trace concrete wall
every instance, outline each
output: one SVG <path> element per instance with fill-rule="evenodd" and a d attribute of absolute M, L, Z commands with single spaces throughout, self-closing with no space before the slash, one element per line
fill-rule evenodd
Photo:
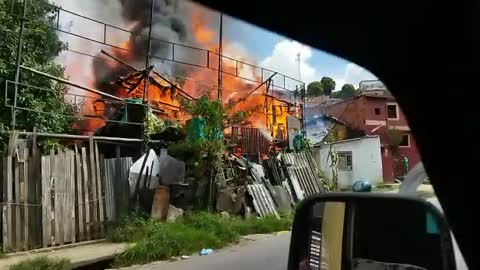
<path fill-rule="evenodd" d="M 331 162 L 329 155 L 330 146 L 332 145 L 332 151 L 352 151 L 352 171 L 338 171 L 338 177 L 340 187 L 351 186 L 356 180 L 365 179 L 369 181 L 373 184 L 381 183 L 383 182 L 382 161 L 381 149 L 379 136 L 371 136 L 361 138 L 342 141 L 331 144 L 326 144 L 320 147 L 315 147 L 313 151 L 317 163 L 324 172 L 331 178 L 332 174 L 330 166 Z"/>

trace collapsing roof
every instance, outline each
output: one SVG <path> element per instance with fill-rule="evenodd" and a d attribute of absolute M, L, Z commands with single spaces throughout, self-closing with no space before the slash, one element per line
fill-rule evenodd
<path fill-rule="evenodd" d="M 306 121 L 305 126 L 307 132 L 307 136 L 314 145 L 322 142 L 327 135 L 334 126 L 338 124 L 348 127 L 350 126 L 348 124 L 333 116 L 324 114 L 319 114 L 321 115 L 316 115 L 312 118 Z"/>

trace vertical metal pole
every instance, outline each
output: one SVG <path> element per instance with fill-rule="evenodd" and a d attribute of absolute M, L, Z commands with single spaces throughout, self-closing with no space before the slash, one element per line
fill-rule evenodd
<path fill-rule="evenodd" d="M 220 13 L 220 17 L 219 42 L 219 49 L 218 53 L 219 57 L 218 70 L 218 100 L 222 101 L 222 91 L 223 93 L 222 86 L 222 52 L 223 32 L 223 13 Z"/>
<path fill-rule="evenodd" d="M 150 76 L 148 71 L 150 64 L 151 44 L 151 39 L 153 20 L 154 8 L 154 4 L 155 0 L 151 0 L 150 22 L 149 27 L 149 28 L 147 44 L 146 59 L 145 63 L 144 86 L 143 101 L 148 103 L 148 88 L 149 76 Z"/>
<path fill-rule="evenodd" d="M 307 136 L 306 121 L 307 121 L 306 117 L 307 117 L 305 112 L 306 98 L 306 91 L 304 82 L 301 86 L 300 93 L 302 104 L 301 108 L 301 113 L 303 125 L 304 134 L 305 138 Z"/>
<path fill-rule="evenodd" d="M 150 68 L 149 70 L 150 65 L 151 43 L 151 37 L 153 21 L 154 5 L 154 1 L 156 0 L 151 0 L 150 20 L 148 36 L 147 45 L 145 64 L 145 68 L 143 77 L 144 77 L 143 103 L 145 106 L 145 102 L 147 106 L 144 107 L 144 116 L 143 123 L 141 131 L 141 138 L 139 138 L 145 141 L 142 145 L 142 151 L 143 153 L 146 148 L 146 143 L 148 143 L 149 142 L 145 142 L 146 138 L 145 133 L 145 122 L 144 120 L 147 114 L 148 104 L 148 88 L 150 73 Z M 127 102 L 126 107 L 129 106 Z"/>
<path fill-rule="evenodd" d="M 23 37 L 25 25 L 26 18 L 26 14 L 27 0 L 23 0 L 23 12 L 19 33 L 19 39 L 17 47 L 16 66 L 15 83 L 14 104 L 13 108 L 12 109 L 12 128 L 15 129 L 16 121 L 16 111 L 17 103 L 18 85 L 20 77 L 20 66 L 22 57 Z"/>

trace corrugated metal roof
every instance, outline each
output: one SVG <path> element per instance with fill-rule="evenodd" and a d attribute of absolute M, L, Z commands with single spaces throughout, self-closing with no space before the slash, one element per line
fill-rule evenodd
<path fill-rule="evenodd" d="M 278 217 L 278 215 L 275 204 L 269 192 L 264 185 L 260 184 L 253 184 L 251 185 L 247 185 L 247 190 L 249 194 L 253 197 L 253 204 L 256 211 L 262 218 L 269 215 L 274 215 Z"/>
<path fill-rule="evenodd" d="M 297 200 L 301 200 L 306 196 L 308 196 L 325 192 L 320 179 L 314 160 L 310 153 L 300 152 L 302 153 L 286 153 L 282 154 L 282 160 L 287 167 L 288 177 L 291 183 L 296 196 Z"/>
<path fill-rule="evenodd" d="M 374 138 L 381 137 L 378 135 L 366 135 L 361 137 L 348 139 L 334 142 L 328 143 L 326 143 L 314 145 L 314 147 L 321 147 L 325 145 L 335 144 L 349 142 L 356 141 L 368 138 Z"/>

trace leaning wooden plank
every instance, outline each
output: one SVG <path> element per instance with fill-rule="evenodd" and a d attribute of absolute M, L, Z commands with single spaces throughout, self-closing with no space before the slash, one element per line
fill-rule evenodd
<path fill-rule="evenodd" d="M 81 150 L 82 154 L 82 159 L 83 181 L 84 200 L 85 212 L 85 224 L 86 228 L 87 240 L 91 240 L 90 227 L 91 223 L 90 212 L 89 193 L 88 191 L 89 181 L 88 166 L 87 168 L 86 150 L 83 146 Z"/>
<path fill-rule="evenodd" d="M 61 170 L 63 166 L 63 163 L 61 163 L 61 155 L 62 151 L 59 149 L 58 153 L 54 156 L 54 160 L 52 168 L 53 168 L 53 183 L 54 201 L 53 205 L 54 217 L 54 244 L 56 245 L 60 244 L 60 226 L 62 226 L 61 216 L 60 209 L 61 201 L 60 196 L 61 189 L 60 185 L 61 181 Z M 63 235 L 62 238 L 63 240 Z"/>
<path fill-rule="evenodd" d="M 100 167 L 100 156 L 99 154 L 97 142 L 95 142 L 95 163 L 97 191 L 98 204 L 99 208 L 99 217 L 100 237 L 104 237 L 104 206 L 104 202 L 102 188 L 102 181 Z"/>
<path fill-rule="evenodd" d="M 20 167 L 19 160 L 23 154 L 23 147 L 19 154 L 19 150 L 17 147 L 17 152 L 14 156 L 13 160 L 14 168 L 14 197 L 15 195 L 14 202 L 14 207 L 13 207 L 15 214 L 15 220 L 14 224 L 13 233 L 15 241 L 14 244 L 14 249 L 19 252 L 23 246 L 21 238 L 22 227 L 21 224 L 21 198 L 20 175 Z"/>
<path fill-rule="evenodd" d="M 2 158 L 3 164 L 3 191 L 2 198 L 3 196 L 3 201 L 7 201 L 7 204 L 3 204 L 2 209 L 2 241 L 3 251 L 6 252 L 8 251 L 8 239 L 10 236 L 8 233 L 8 202 L 7 191 L 8 193 L 7 182 L 7 163 L 8 157 L 4 157 Z"/>
<path fill-rule="evenodd" d="M 76 185 L 75 178 L 75 155 L 73 151 L 69 151 L 69 161 L 70 171 L 69 180 L 70 184 L 69 197 L 69 216 L 71 232 L 70 239 L 71 242 L 74 243 L 76 242 L 76 221 L 75 200 L 76 196 L 75 189 Z"/>
<path fill-rule="evenodd" d="M 7 234 L 6 243 L 4 243 L 4 252 L 10 251 L 13 247 L 13 213 L 12 204 L 14 200 L 13 195 L 13 177 L 14 179 L 13 172 L 13 155 L 15 151 L 17 144 L 18 135 L 18 131 L 13 131 L 10 136 L 9 143 L 7 151 L 7 162 L 6 167 L 7 173 Z"/>
<path fill-rule="evenodd" d="M 114 209 L 114 202 L 112 188 L 110 172 L 110 159 L 105 159 L 104 161 L 105 173 L 105 196 L 106 214 L 106 218 L 109 223 L 115 219 Z"/>
<path fill-rule="evenodd" d="M 50 182 L 50 178 L 51 158 L 47 156 L 41 157 L 42 179 L 42 215 L 43 245 L 46 249 L 50 243 L 51 237 L 50 233 L 51 217 L 49 206 L 51 198 Z"/>
<path fill-rule="evenodd" d="M 90 182 L 92 197 L 92 220 L 91 218 L 92 226 L 92 237 L 95 238 L 97 237 L 98 229 L 98 201 L 96 179 L 96 173 L 94 144 L 93 138 L 94 137 L 90 136 L 89 141 L 89 154 Z"/>
<path fill-rule="evenodd" d="M 4 247 L 7 246 L 8 239 L 7 230 L 7 205 L 2 205 L 2 231 L 3 243 L 2 243 L 4 248 L 3 251 L 6 252 L 9 250 Z"/>
<path fill-rule="evenodd" d="M 23 173 L 24 187 L 24 196 L 23 200 L 24 206 L 24 250 L 28 250 L 29 248 L 30 237 L 29 236 L 29 212 L 30 208 L 29 203 L 30 203 L 29 198 L 30 193 L 29 188 L 30 183 L 29 174 L 29 162 L 28 164 L 29 158 L 29 152 L 28 147 L 25 147 L 23 157 L 24 161 L 23 165 L 24 165 Z"/>
<path fill-rule="evenodd" d="M 29 227 L 30 247 L 35 248 L 41 246 L 42 233 L 40 229 L 42 227 L 41 210 L 41 197 L 37 196 L 37 194 L 41 194 L 40 190 L 41 188 L 41 174 L 38 170 L 40 167 L 40 158 L 38 154 L 37 141 L 37 127 L 33 127 L 32 146 L 32 150 L 29 163 L 29 175 L 30 191 L 29 200 L 34 206 L 30 207 L 29 212 L 30 217 L 29 220 Z"/>
<path fill-rule="evenodd" d="M 63 233 L 62 238 L 64 243 L 70 242 L 70 230 L 71 232 L 70 223 L 70 207 L 69 203 L 70 191 L 70 168 L 69 153 L 68 155 L 69 150 L 66 150 L 63 154 L 63 180 L 61 184 L 63 189 L 62 196 L 62 215 Z"/>
<path fill-rule="evenodd" d="M 59 235 L 59 244 L 62 245 L 64 244 L 65 232 L 64 234 L 65 228 L 65 218 L 64 214 L 65 202 L 65 198 L 66 192 L 65 187 L 66 179 L 65 174 L 66 176 L 65 159 L 66 159 L 65 155 L 65 151 L 61 150 L 59 150 L 59 157 L 58 170 L 59 174 L 60 174 L 58 178 L 59 180 L 58 187 L 60 188 L 59 197 L 60 201 L 59 206 L 59 228 L 58 227 Z"/>
<path fill-rule="evenodd" d="M 84 210 L 83 187 L 82 177 L 82 173 L 81 158 L 79 153 L 78 152 L 78 148 L 76 144 L 75 145 L 75 165 L 76 187 L 77 185 L 76 195 L 77 199 L 76 202 L 78 218 L 77 217 L 78 225 L 78 240 L 81 241 L 84 239 L 84 213 L 83 215 Z"/>

